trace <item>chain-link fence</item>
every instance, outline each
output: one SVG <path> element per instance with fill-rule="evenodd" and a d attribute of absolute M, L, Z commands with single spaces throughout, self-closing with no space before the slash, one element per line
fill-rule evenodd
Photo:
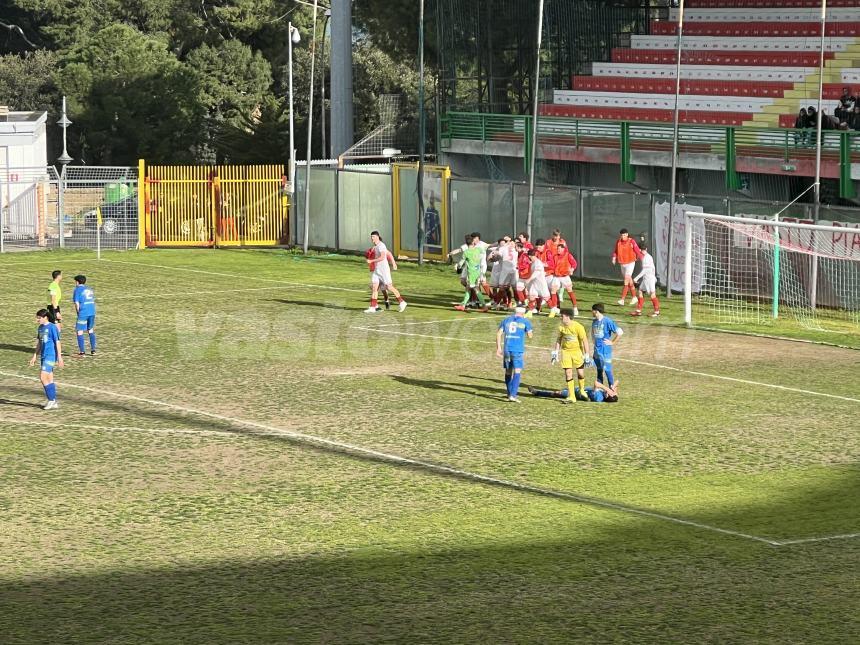
<path fill-rule="evenodd" d="M 102 167 L 68 166 L 59 171 L 53 165 L 42 168 L 6 168 L 0 174 L 0 252 L 61 248 L 96 249 L 135 249 L 138 243 L 137 167 Z"/>
<path fill-rule="evenodd" d="M 635 237 L 648 243 L 652 253 L 664 265 L 668 260 L 668 195 L 660 192 L 606 190 L 590 187 L 538 185 L 535 190 L 532 224 L 532 240 L 549 237 L 556 227 L 561 231 L 578 261 L 578 276 L 585 279 L 618 280 L 617 268 L 611 264 L 611 253 L 621 228 L 625 228 Z M 392 223 L 398 214 L 392 203 L 393 195 L 399 195 L 402 202 L 413 203 L 404 197 L 413 194 L 415 173 L 400 172 L 400 186 L 393 186 L 394 176 L 384 173 L 316 167 L 311 170 L 311 185 L 309 246 L 322 249 L 364 251 L 370 230 L 377 229 L 387 241 L 393 239 Z M 504 235 L 526 231 L 528 210 L 528 186 L 515 182 L 457 178 L 451 180 L 448 192 L 448 248 L 457 248 L 467 233 L 480 232 L 484 240 L 492 242 Z M 860 209 L 822 206 L 817 215 L 812 205 L 707 196 L 679 195 L 678 202 L 709 213 L 773 219 L 777 213 L 784 220 L 806 222 L 831 222 L 849 229 L 846 233 L 860 238 Z M 293 221 L 294 240 L 301 245 L 304 232 L 305 168 L 300 168 L 297 177 L 297 191 Z M 402 221 L 412 224 L 414 207 L 404 208 L 401 202 Z M 683 235 L 674 235 L 676 244 L 683 241 Z M 683 257 L 674 257 L 673 262 L 683 261 Z"/>

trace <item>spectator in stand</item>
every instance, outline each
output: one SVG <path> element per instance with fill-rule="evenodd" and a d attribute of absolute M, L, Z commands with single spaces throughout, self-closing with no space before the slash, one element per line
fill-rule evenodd
<path fill-rule="evenodd" d="M 795 144 L 803 146 L 807 145 L 808 135 L 807 129 L 809 126 L 808 116 L 806 108 L 801 108 L 795 121 L 794 128 L 800 132 L 795 132 Z"/>
<path fill-rule="evenodd" d="M 847 124 L 849 129 L 854 130 L 860 130 L 860 105 L 855 105 L 848 119 Z"/>
<path fill-rule="evenodd" d="M 834 130 L 839 129 L 840 123 L 838 119 L 833 116 L 827 114 L 826 110 L 822 109 L 821 114 L 822 130 Z"/>
<path fill-rule="evenodd" d="M 813 106 L 809 106 L 807 109 L 807 121 L 808 125 L 807 128 L 813 130 L 817 129 L 817 122 L 818 116 L 816 108 Z"/>
<path fill-rule="evenodd" d="M 846 122 L 855 105 L 857 99 L 850 93 L 850 87 L 844 87 L 837 107 L 834 112 L 835 117 L 841 122 Z"/>

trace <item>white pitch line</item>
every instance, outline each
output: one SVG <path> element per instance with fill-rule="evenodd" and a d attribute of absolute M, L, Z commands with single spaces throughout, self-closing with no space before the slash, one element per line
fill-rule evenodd
<path fill-rule="evenodd" d="M 860 538 L 860 533 L 851 533 L 849 534 L 843 534 L 819 537 L 806 538 L 783 540 L 779 540 L 777 546 L 788 546 L 821 542 L 841 540 L 847 539 Z"/>
<path fill-rule="evenodd" d="M 62 262 L 100 262 L 94 257 L 90 258 L 64 258 L 60 260 L 56 259 L 50 260 L 42 260 L 23 262 L 4 262 L 0 261 L 0 268 L 11 266 L 19 266 L 24 267 L 34 265 L 52 264 L 56 265 Z"/>
<path fill-rule="evenodd" d="M 400 456 L 334 440 L 292 431 L 257 422 L 239 419 L 167 402 L 68 383 L 63 383 L 62 387 L 75 389 L 95 394 L 129 400 L 154 406 L 172 409 L 191 414 L 258 430 L 262 430 L 275 436 L 282 436 L 314 445 L 369 457 L 385 462 L 420 468 L 430 471 L 521 491 L 607 509 L 749 540 L 774 546 L 781 546 L 779 541 L 659 513 L 589 496 L 543 488 L 529 484 L 495 478 L 434 463 Z M 37 381 L 36 377 L 1 371 L 0 375 L 24 380 Z"/>
<path fill-rule="evenodd" d="M 182 271 L 222 277 L 238 278 L 239 279 L 263 281 L 306 288 L 330 290 L 343 291 L 357 293 L 369 293 L 369 289 L 357 289 L 324 285 L 301 283 L 271 278 L 267 278 L 250 275 L 245 275 L 208 271 L 204 270 L 153 264 L 128 261 L 112 260 L 103 259 L 102 262 L 141 266 L 167 270 Z"/>
<path fill-rule="evenodd" d="M 36 426 L 77 430 L 88 430 L 125 433 L 134 432 L 174 435 L 213 436 L 232 438 L 243 438 L 234 432 L 211 430 L 200 430 L 176 428 L 145 428 L 130 426 L 101 426 L 97 425 L 60 423 L 44 421 L 18 420 L 12 420 L 11 423 L 19 425 Z"/>
<path fill-rule="evenodd" d="M 860 399 L 844 396 L 769 383 L 755 381 L 696 371 L 676 367 L 629 359 L 617 358 L 614 360 L 635 364 L 708 378 L 721 380 L 803 394 L 835 399 L 855 403 L 860 403 Z M 382 334 L 389 334 L 443 340 L 488 344 L 496 345 L 494 341 L 410 333 L 370 327 L 353 326 L 352 329 L 374 332 Z M 527 345 L 527 348 L 549 351 L 551 348 L 531 346 Z"/>
<path fill-rule="evenodd" d="M 443 323 L 463 322 L 467 320 L 465 319 L 447 318 L 449 319 L 438 320 L 420 321 L 401 323 L 389 323 L 376 326 L 378 328 L 383 328 L 397 326 L 406 326 L 419 325 Z"/>
<path fill-rule="evenodd" d="M 139 294 L 120 296 L 106 296 L 98 298 L 98 302 L 108 301 L 138 299 L 153 298 L 176 297 L 187 297 L 199 295 L 209 295 L 229 293 L 252 292 L 261 291 L 284 290 L 297 287 L 284 285 L 285 286 L 272 286 L 255 288 L 231 289 L 187 292 L 169 293 L 157 293 Z M 25 306 L 33 302 L 29 300 L 27 301 L 8 301 L 0 302 L 0 305 L 9 306 Z"/>
<path fill-rule="evenodd" d="M 823 392 L 813 391 L 770 383 L 765 383 L 744 379 L 695 371 L 669 366 L 631 359 L 616 359 L 621 361 L 666 370 L 680 372 L 687 374 L 716 379 L 749 385 L 761 386 L 780 390 L 841 400 L 856 403 L 860 403 L 860 399 L 839 395 Z"/>

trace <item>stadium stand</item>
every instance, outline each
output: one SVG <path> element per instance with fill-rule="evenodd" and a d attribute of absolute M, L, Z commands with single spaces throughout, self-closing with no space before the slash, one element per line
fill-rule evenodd
<path fill-rule="evenodd" d="M 682 77 L 679 110 L 681 123 L 760 127 L 794 127 L 799 109 L 817 102 L 820 35 L 820 0 L 687 0 L 686 5 L 682 59 Z M 610 63 L 593 63 L 591 76 L 574 76 L 570 81 L 571 90 L 556 89 L 552 103 L 543 105 L 540 114 L 617 121 L 669 122 L 673 120 L 678 9 L 670 9 L 668 20 L 652 22 L 650 35 L 632 35 L 629 47 L 612 49 Z M 829 0 L 825 36 L 824 112 L 833 114 L 844 86 L 854 94 L 860 89 L 860 0 Z"/>

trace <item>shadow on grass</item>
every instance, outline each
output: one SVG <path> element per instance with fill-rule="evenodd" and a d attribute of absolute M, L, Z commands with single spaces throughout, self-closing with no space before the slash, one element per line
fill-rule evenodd
<path fill-rule="evenodd" d="M 9 351 L 31 354 L 34 352 L 35 346 L 33 345 L 29 346 L 0 343 L 0 350 L 4 350 Z"/>
<path fill-rule="evenodd" d="M 12 406 L 19 407 L 34 408 L 41 409 L 42 405 L 35 403 L 30 402 L 13 400 L 4 398 L 0 398 L 0 406 Z"/>
<path fill-rule="evenodd" d="M 3 643 L 142 642 L 164 643 L 409 642 L 851 642 L 860 629 L 856 581 L 860 572 L 860 542 L 841 542 L 779 549 L 697 529 L 612 512 L 592 526 L 574 523 L 595 516 L 562 514 L 534 531 L 518 514 L 537 497 L 534 492 L 510 489 L 510 521 L 495 519 L 474 537 L 456 525 L 456 515 L 433 514 L 442 538 L 419 550 L 399 550 L 380 542 L 346 553 L 291 556 L 257 558 L 246 550 L 244 559 L 222 560 L 191 566 L 127 569 L 90 574 L 65 573 L 21 581 L 0 574 L 0 631 Z M 703 514 L 695 519 L 726 527 L 748 515 L 792 517 L 816 512 L 827 501 L 856 499 L 860 485 L 860 472 L 854 467 L 826 488 L 797 491 L 793 496 Z M 108 401 L 70 393 L 63 398 L 83 408 L 106 409 L 194 428 L 251 434 L 230 423 L 127 402 Z M 387 468 L 403 468 L 431 477 L 476 483 L 473 479 L 418 466 L 395 465 L 382 459 L 297 439 L 257 435 L 260 441 L 285 442 Z M 272 544 L 291 544 L 289 516 L 271 526 Z M 104 540 L 135 539 L 118 528 L 104 527 Z M 205 534 L 211 520 L 187 520 L 193 535 Z M 409 516 L 392 510 L 394 519 L 378 520 L 380 530 Z M 178 548 L 175 560 L 186 561 L 188 553 Z M 200 544 L 199 559 L 206 560 L 205 541 Z M 422 381 L 420 387 L 436 387 L 440 382 Z"/>
<path fill-rule="evenodd" d="M 358 309 L 354 307 L 350 307 L 334 304 L 327 302 L 313 301 L 293 300 L 277 298 L 278 299 L 267 299 L 266 302 L 270 302 L 289 305 L 292 306 L 298 306 L 329 309 L 345 311 L 358 311 Z"/>
<path fill-rule="evenodd" d="M 441 390 L 483 398 L 494 400 L 499 400 L 503 399 L 505 394 L 504 385 L 504 381 L 500 379 L 498 387 L 491 387 L 471 384 L 467 385 L 463 384 L 457 384 L 434 380 L 422 379 L 418 379 L 397 375 L 393 375 L 391 378 L 401 384 L 413 387 L 420 387 L 432 390 Z M 492 396 L 484 393 L 490 393 Z"/>

